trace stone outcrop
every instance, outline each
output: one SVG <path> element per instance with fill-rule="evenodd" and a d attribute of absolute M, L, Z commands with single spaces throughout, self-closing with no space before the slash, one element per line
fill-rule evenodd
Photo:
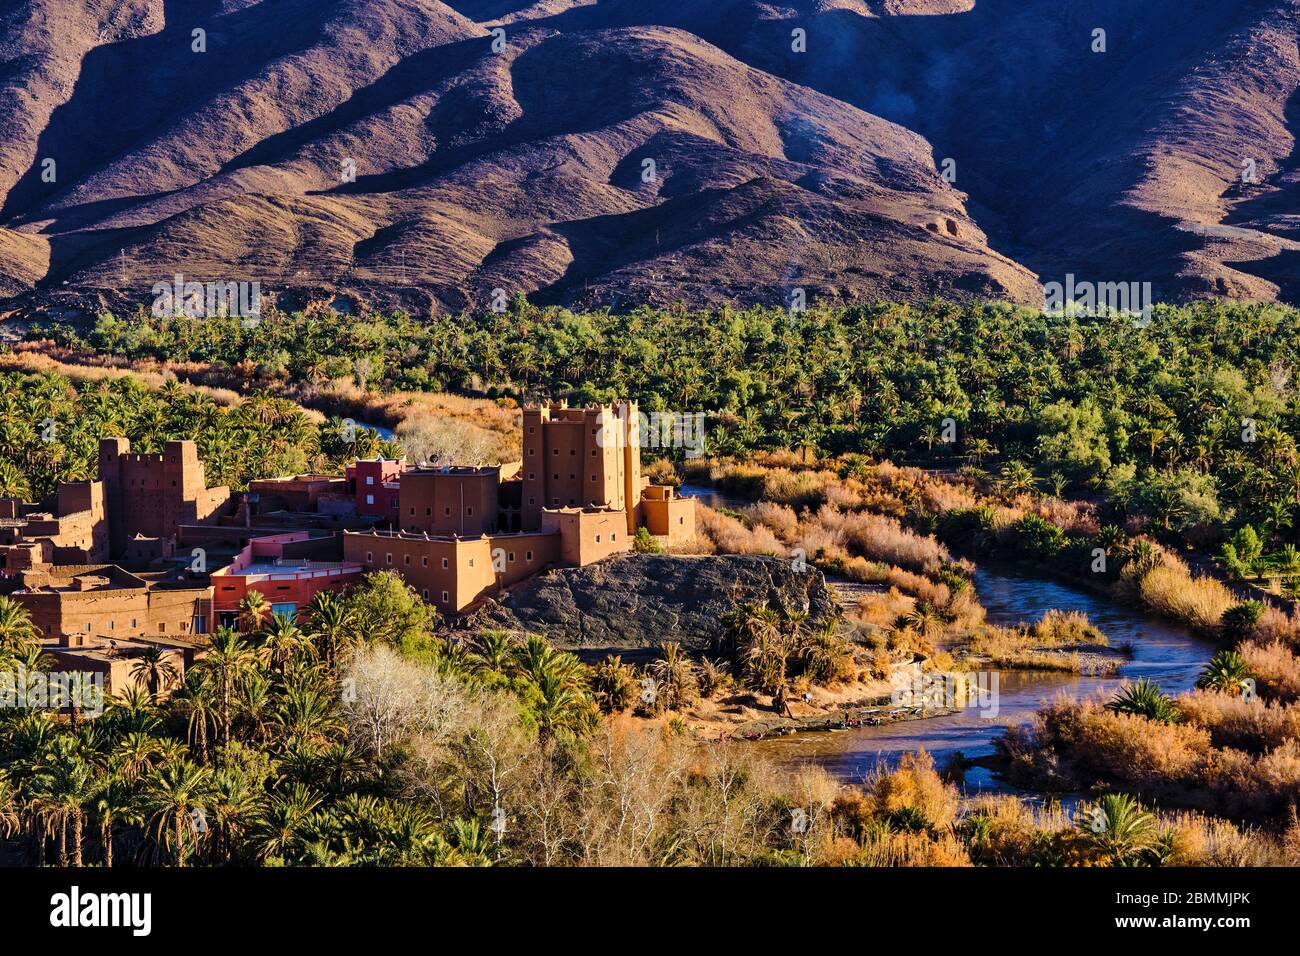
<path fill-rule="evenodd" d="M 586 567 L 554 569 L 516 587 L 509 594 L 490 600 L 462 623 L 472 629 L 498 628 L 543 634 L 559 646 L 570 649 L 649 649 L 674 640 L 695 651 L 708 651 L 723 632 L 722 616 L 739 602 L 754 601 L 777 609 L 806 611 L 813 624 L 838 615 L 838 609 L 822 574 L 816 570 L 796 571 L 789 561 L 759 556 L 659 556 L 634 554 L 618 557 Z"/>

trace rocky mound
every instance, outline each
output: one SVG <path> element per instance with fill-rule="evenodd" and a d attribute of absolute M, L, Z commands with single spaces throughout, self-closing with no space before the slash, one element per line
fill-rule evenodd
<path fill-rule="evenodd" d="M 500 600 L 491 600 L 462 623 L 474 630 L 495 628 L 541 633 L 565 649 L 637 650 L 656 647 L 668 641 L 678 641 L 695 651 L 708 651 L 723 632 L 722 616 L 738 602 L 753 601 L 781 609 L 807 611 L 813 624 L 838 615 L 838 609 L 822 575 L 818 570 L 796 571 L 787 560 L 753 556 L 671 556 L 627 555 L 582 568 L 555 569 L 518 586 Z"/>

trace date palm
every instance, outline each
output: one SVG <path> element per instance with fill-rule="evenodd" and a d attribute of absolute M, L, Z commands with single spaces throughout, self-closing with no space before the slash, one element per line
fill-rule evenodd
<path fill-rule="evenodd" d="M 202 838 L 195 811 L 203 809 L 202 805 L 210 794 L 211 770 L 183 758 L 160 766 L 146 777 L 141 795 L 141 803 L 145 816 L 145 826 L 155 842 L 155 859 L 160 860 L 164 850 L 169 851 L 173 864 L 183 866 L 191 853 L 197 849 Z"/>

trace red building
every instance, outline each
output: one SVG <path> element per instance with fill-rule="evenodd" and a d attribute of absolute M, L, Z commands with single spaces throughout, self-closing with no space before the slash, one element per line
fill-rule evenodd
<path fill-rule="evenodd" d="M 240 605 L 249 591 L 260 591 L 270 605 L 273 613 L 292 618 L 321 590 L 342 591 L 358 582 L 365 570 L 361 563 L 349 561 L 316 560 L 308 556 L 323 540 L 304 531 L 252 539 L 231 564 L 211 573 L 213 614 L 218 625 L 233 626 L 238 618 Z"/>
<path fill-rule="evenodd" d="M 353 483 L 355 489 L 357 513 L 361 515 L 377 516 L 393 522 L 397 518 L 399 509 L 399 479 L 406 467 L 405 460 L 377 458 L 373 460 L 360 460 L 346 469 L 347 478 Z"/>

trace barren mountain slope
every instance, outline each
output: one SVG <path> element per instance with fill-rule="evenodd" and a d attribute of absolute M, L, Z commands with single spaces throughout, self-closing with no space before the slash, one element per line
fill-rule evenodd
<path fill-rule="evenodd" d="M 196 280 L 258 280 L 266 290 L 321 295 L 344 290 L 372 303 L 444 309 L 487 305 L 496 290 L 562 303 L 765 302 L 873 297 L 1041 300 L 1040 284 L 1071 273 L 1093 281 L 1151 280 L 1163 298 L 1217 295 L 1290 299 L 1298 284 L 1294 91 L 1300 81 L 1295 0 L 1077 0 L 784 0 L 599 0 L 177 0 L 118 3 L 22 0 L 0 19 L 0 292 L 13 308 L 64 299 L 124 304 L 177 273 Z"/>

